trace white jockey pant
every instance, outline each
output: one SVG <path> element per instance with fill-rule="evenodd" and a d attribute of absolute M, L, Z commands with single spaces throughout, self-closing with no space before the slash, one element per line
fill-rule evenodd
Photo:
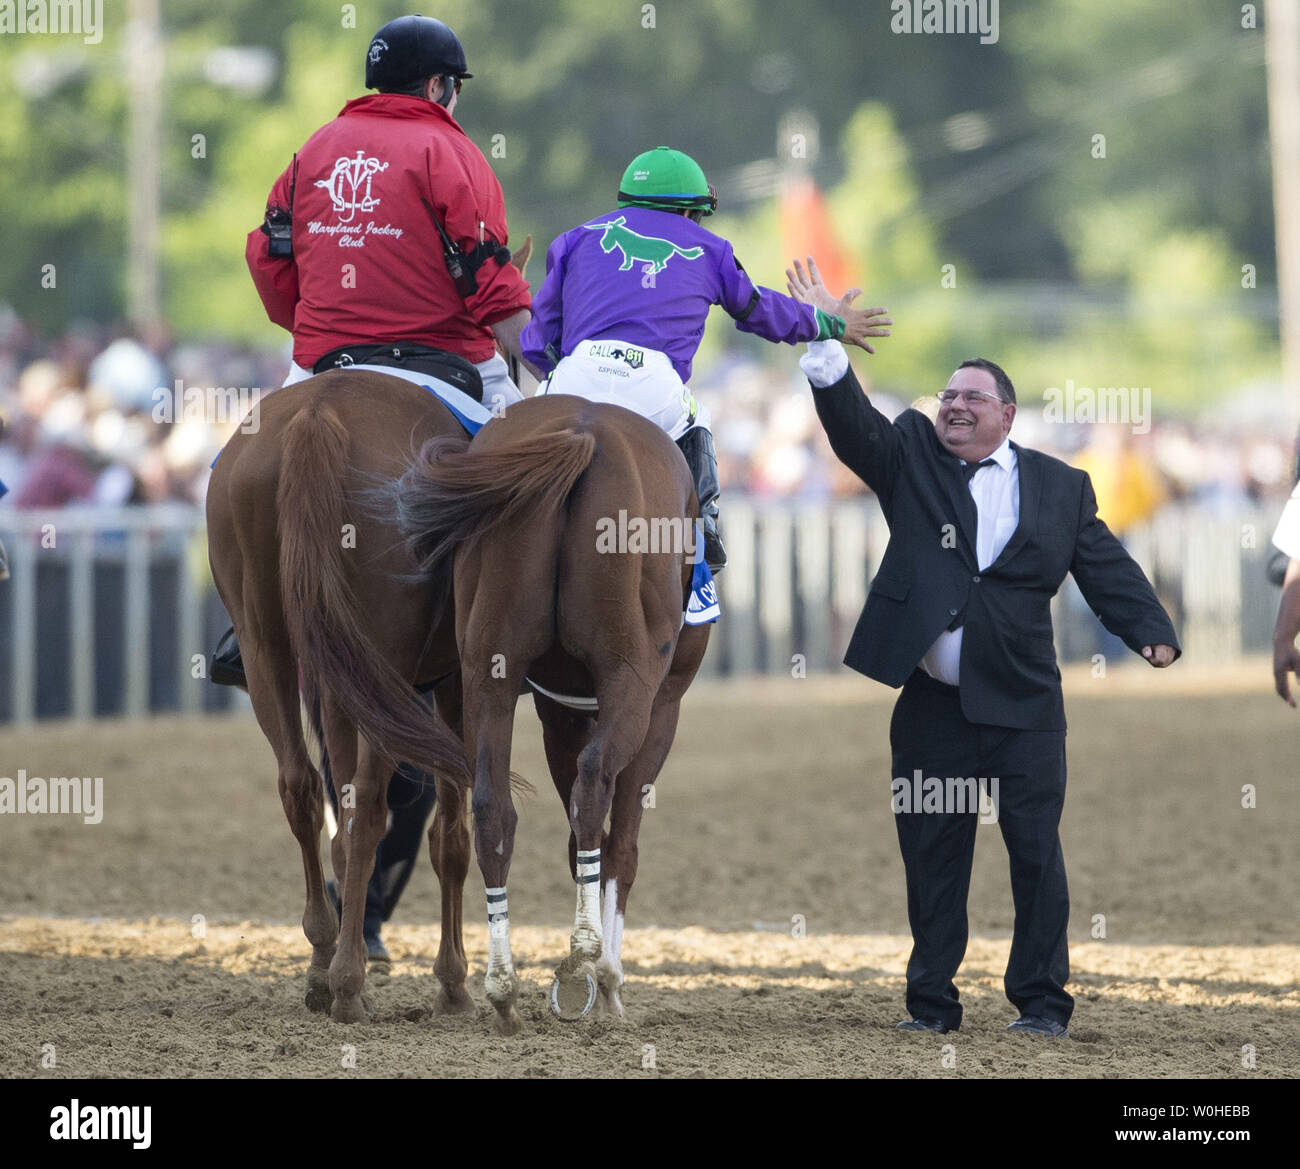
<path fill-rule="evenodd" d="M 560 361 L 548 379 L 539 385 L 536 394 L 570 394 L 592 401 L 610 403 L 622 406 L 652 421 L 677 441 L 692 427 L 712 428 L 709 411 L 698 404 L 688 388 L 681 380 L 668 357 L 663 352 L 615 340 L 583 341 Z"/>
<path fill-rule="evenodd" d="M 509 377 L 509 368 L 505 360 L 497 353 L 490 358 L 475 365 L 481 375 L 483 386 L 483 404 L 492 414 L 500 413 L 505 407 L 523 400 L 523 396 Z M 425 385 L 437 379 L 417 371 L 397 367 L 363 364 L 357 364 L 347 368 L 381 373 L 402 378 L 418 385 Z M 291 361 L 290 373 L 281 385 L 288 386 L 314 376 L 312 372 Z"/>

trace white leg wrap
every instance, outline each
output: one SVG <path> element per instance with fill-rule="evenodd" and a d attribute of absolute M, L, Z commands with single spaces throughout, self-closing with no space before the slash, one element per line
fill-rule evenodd
<path fill-rule="evenodd" d="M 619 986 L 624 981 L 621 963 L 621 944 L 624 920 L 624 915 L 617 912 L 617 879 L 611 878 L 604 883 L 604 901 L 602 917 L 602 954 L 600 965 L 608 968 L 616 974 Z"/>
<path fill-rule="evenodd" d="M 499 984 L 503 976 L 513 976 L 513 967 L 510 943 L 508 909 L 506 889 L 501 887 L 486 889 L 490 940 L 489 961 L 485 983 L 490 998 L 495 986 Z"/>
<path fill-rule="evenodd" d="M 571 941 L 571 950 L 593 959 L 599 956 L 601 948 L 602 927 L 600 905 L 600 851 L 596 849 L 589 852 L 578 851 L 577 855 L 576 874 L 577 900 L 574 929 Z"/>

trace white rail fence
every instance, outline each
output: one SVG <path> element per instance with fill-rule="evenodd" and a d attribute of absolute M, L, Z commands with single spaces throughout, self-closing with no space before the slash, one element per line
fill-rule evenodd
<path fill-rule="evenodd" d="M 202 511 L 186 506 L 0 512 L 0 536 L 9 548 L 12 579 L 0 585 L 0 723 L 27 723 L 49 717 L 139 716 L 162 711 L 197 713 L 244 705 L 244 696 L 206 681 L 202 661 L 228 623 L 208 577 Z M 704 671 L 707 676 L 837 670 L 889 534 L 875 500 L 822 503 L 762 503 L 732 496 L 724 500 L 723 525 L 730 565 L 719 577 L 723 616 L 715 628 Z M 1126 541 L 1172 613 L 1188 656 L 1225 662 L 1267 648 L 1278 595 L 1263 575 L 1274 514 L 1259 508 L 1229 516 L 1181 506 L 1167 509 Z M 1058 654 L 1064 662 L 1120 653 L 1068 580 L 1054 604 Z"/>

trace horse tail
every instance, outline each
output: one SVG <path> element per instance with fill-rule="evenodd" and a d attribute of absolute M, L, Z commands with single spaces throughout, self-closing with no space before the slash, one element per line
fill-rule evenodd
<path fill-rule="evenodd" d="M 349 581 L 341 539 L 347 518 L 341 474 L 348 458 L 348 434 L 336 411 L 313 400 L 294 417 L 285 430 L 277 496 L 280 577 L 283 608 L 291 646 L 300 665 L 304 698 L 308 711 L 318 711 L 321 691 L 326 689 L 342 711 L 378 753 L 425 770 L 435 770 L 468 787 L 470 780 L 469 762 L 459 739 L 416 694 L 410 682 L 385 658 L 365 629 L 360 606 Z"/>
<path fill-rule="evenodd" d="M 415 463 L 395 488 L 396 521 L 421 572 L 435 579 L 449 579 L 448 564 L 454 550 L 472 546 L 498 525 L 527 515 L 541 521 L 557 512 L 594 458 L 597 442 L 591 432 L 565 426 L 523 438 L 483 451 L 468 451 L 469 441 L 458 437 L 437 437 L 423 444 Z"/>

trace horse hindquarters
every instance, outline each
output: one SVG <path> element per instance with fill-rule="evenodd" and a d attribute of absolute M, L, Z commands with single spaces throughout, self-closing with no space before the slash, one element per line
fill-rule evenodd
<path fill-rule="evenodd" d="M 285 815 L 301 851 L 306 890 L 302 927 L 314 950 L 307 977 L 306 1004 L 311 1011 L 330 1010 L 332 998 L 327 975 L 337 949 L 338 919 L 327 899 L 318 843 L 323 825 L 322 778 L 310 761 L 301 729 L 296 661 L 293 655 L 276 572 L 277 558 L 277 517 L 267 498 L 274 499 L 279 468 L 277 447 L 273 444 L 243 447 L 237 456 L 232 452 L 219 462 L 210 486 L 207 511 L 210 562 L 218 592 L 231 617 L 244 654 L 249 693 L 258 723 L 277 759 L 277 785 Z"/>
<path fill-rule="evenodd" d="M 468 557 L 457 561 L 455 583 L 462 672 L 465 737 L 474 774 L 473 805 L 476 852 L 486 891 L 490 938 L 489 962 L 485 980 L 486 995 L 495 1008 L 494 1023 L 498 1034 L 515 1034 L 522 1024 L 515 1006 L 518 990 L 510 946 L 507 888 L 517 817 L 511 793 L 510 759 L 515 709 L 528 664 L 541 654 L 552 636 L 551 600 L 555 556 L 546 557 L 544 546 L 527 555 L 528 532 L 509 528 L 489 534 Z M 517 588 L 504 591 L 490 586 L 513 576 Z"/>
<path fill-rule="evenodd" d="M 674 741 L 682 697 L 696 674 L 707 645 L 709 626 L 685 627 L 677 645 L 672 665 L 655 698 L 645 737 L 631 760 L 616 777 L 610 814 L 610 825 L 601 858 L 603 905 L 601 916 L 601 949 L 594 967 L 599 993 L 597 1004 L 602 1014 L 622 1019 L 624 1013 L 620 989 L 624 979 L 620 955 L 627 905 L 639 864 L 638 838 L 644 809 L 650 802 L 650 794 Z M 550 734 L 561 734 L 563 712 L 553 704 L 545 711 L 539 702 L 538 707 Z M 551 763 L 558 787 L 562 779 L 553 769 L 561 757 L 558 751 Z"/>
<path fill-rule="evenodd" d="M 603 947 L 622 926 L 611 906 L 618 894 L 609 887 L 610 859 L 602 853 L 603 824 L 616 803 L 618 819 L 627 825 L 619 848 L 634 850 L 641 805 L 628 793 L 616 798 L 618 780 L 647 745 L 663 686 L 671 668 L 682 623 L 684 549 L 667 548 L 651 553 L 606 547 L 595 536 L 610 525 L 610 516 L 668 520 L 685 515 L 689 485 L 679 453 L 656 431 L 653 446 L 636 432 L 652 425 L 637 417 L 628 436 L 602 431 L 602 450 L 609 453 L 571 495 L 562 547 L 556 605 L 559 641 L 565 652 L 582 662 L 592 677 L 598 709 L 588 742 L 578 754 L 568 810 L 577 856 L 575 915 L 569 954 L 557 969 L 558 991 L 573 1001 L 577 983 L 610 964 Z M 648 782 L 659 772 L 672 732 L 655 758 Z M 610 898 L 602 915 L 600 900 L 602 877 Z M 657 466 L 656 446 L 662 444 L 664 463 Z M 627 417 L 621 410 L 611 421 Z"/>
<path fill-rule="evenodd" d="M 474 1013 L 474 1004 L 465 988 L 468 966 L 463 944 L 463 891 L 470 860 L 469 803 L 461 787 L 438 776 L 436 809 L 428 831 L 430 858 L 439 881 L 441 902 L 440 944 L 434 972 L 441 984 L 434 1010 L 438 1014 Z M 460 673 L 456 672 L 436 689 L 438 711 L 445 723 L 458 733 L 463 733 L 463 708 Z"/>

